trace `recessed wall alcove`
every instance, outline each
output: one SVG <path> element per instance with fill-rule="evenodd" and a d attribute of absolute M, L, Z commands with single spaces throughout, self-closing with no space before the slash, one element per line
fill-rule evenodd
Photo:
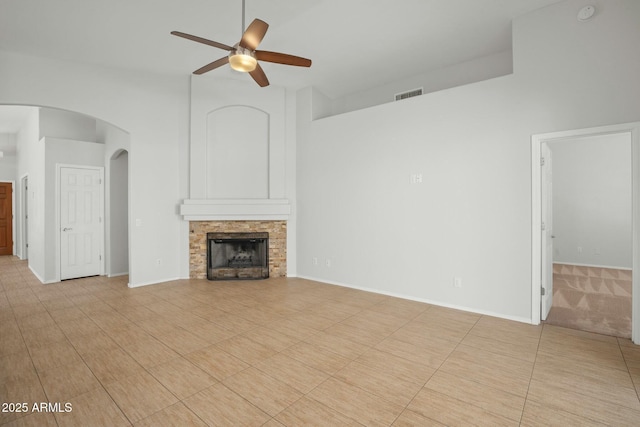
<path fill-rule="evenodd" d="M 266 112 L 250 106 L 236 105 L 217 109 L 208 113 L 206 124 L 206 171 L 207 199 L 269 199 L 269 116 Z"/>

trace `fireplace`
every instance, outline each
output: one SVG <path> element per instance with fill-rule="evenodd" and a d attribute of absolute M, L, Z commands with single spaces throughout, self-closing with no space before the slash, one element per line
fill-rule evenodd
<path fill-rule="evenodd" d="M 223 232 L 209 232 L 207 236 L 207 280 L 233 280 L 264 279 L 269 277 L 269 234 L 265 232 L 235 232 L 231 233 Z"/>
<path fill-rule="evenodd" d="M 208 233 L 268 233 L 268 248 L 269 278 L 287 277 L 287 222 L 283 220 L 203 220 L 195 221 L 189 221 L 189 277 L 193 279 L 208 279 Z"/>

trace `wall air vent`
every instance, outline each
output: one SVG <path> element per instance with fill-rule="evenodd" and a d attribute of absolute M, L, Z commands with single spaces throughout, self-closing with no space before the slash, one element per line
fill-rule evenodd
<path fill-rule="evenodd" d="M 395 101 L 403 100 L 409 98 L 421 95 L 423 94 L 423 88 L 418 88 L 406 92 L 395 94 Z"/>

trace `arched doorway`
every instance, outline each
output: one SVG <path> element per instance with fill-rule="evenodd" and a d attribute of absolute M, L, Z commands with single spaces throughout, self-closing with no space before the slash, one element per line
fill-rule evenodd
<path fill-rule="evenodd" d="M 128 274 L 129 270 L 129 231 L 128 227 L 129 221 L 129 190 L 129 164 L 128 151 L 123 149 L 119 149 L 110 157 L 108 166 L 109 198 L 109 205 L 107 213 L 109 218 L 107 236 L 107 248 L 108 252 L 107 261 L 107 274 L 110 276 L 119 276 Z"/>
<path fill-rule="evenodd" d="M 105 178 L 104 206 L 109 209 L 112 205 L 110 201 L 113 186 L 118 201 L 124 199 L 126 203 L 116 202 L 119 218 L 125 217 L 124 223 L 111 224 L 111 210 L 105 210 L 104 221 L 105 225 L 103 257 L 104 263 L 103 274 L 112 275 L 127 274 L 129 266 L 128 257 L 129 249 L 128 226 L 129 195 L 128 176 L 128 153 L 130 149 L 130 137 L 128 132 L 98 118 L 80 113 L 49 107 L 0 105 L 0 129 L 5 129 L 2 124 L 11 120 L 16 149 L 15 164 L 15 182 L 21 183 L 16 189 L 16 200 L 20 201 L 14 220 L 17 239 L 17 256 L 29 259 L 29 267 L 41 281 L 46 283 L 60 280 L 60 241 L 57 237 L 55 206 L 57 198 L 56 177 L 49 172 L 56 169 L 55 164 L 80 165 L 85 157 L 80 153 L 90 145 L 94 154 L 96 145 L 104 148 L 100 159 L 93 158 L 94 166 L 103 167 L 107 173 Z M 126 261 L 112 268 L 110 259 L 115 250 L 120 255 L 125 253 Z M 109 174 L 112 159 L 116 159 L 115 167 L 118 173 Z M 114 251 L 108 250 L 113 246 L 110 241 L 116 234 L 118 239 Z M 110 181 L 113 176 L 116 180 L 113 185 Z M 122 164 L 125 172 L 123 180 Z M 30 184 L 27 189 L 26 179 Z"/>

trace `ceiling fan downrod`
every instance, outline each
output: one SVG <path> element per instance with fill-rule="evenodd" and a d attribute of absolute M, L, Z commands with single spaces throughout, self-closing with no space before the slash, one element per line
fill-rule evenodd
<path fill-rule="evenodd" d="M 241 29 L 241 35 L 244 34 L 245 30 L 245 0 L 242 0 L 242 10 Z"/>

